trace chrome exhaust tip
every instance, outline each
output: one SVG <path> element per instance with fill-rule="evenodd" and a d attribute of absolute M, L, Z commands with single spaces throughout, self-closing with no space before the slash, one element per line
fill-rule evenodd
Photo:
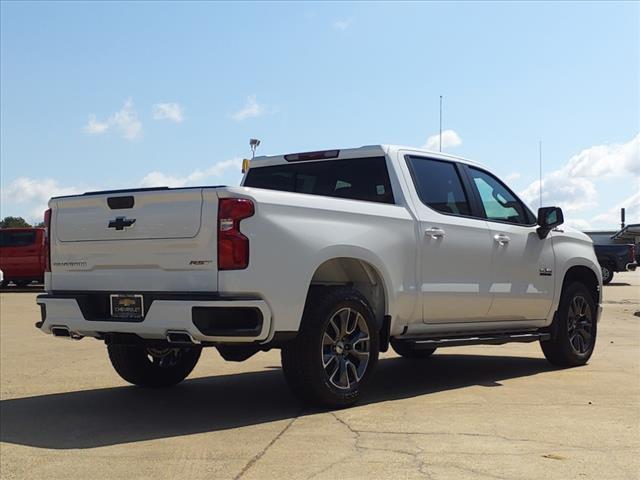
<path fill-rule="evenodd" d="M 56 337 L 66 338 L 72 340 L 79 340 L 85 337 L 75 332 L 70 331 L 68 327 L 64 326 L 51 326 L 51 333 Z"/>
<path fill-rule="evenodd" d="M 171 344 L 192 345 L 200 344 L 200 342 L 194 339 L 189 332 L 185 331 L 167 331 L 166 338 L 167 342 Z"/>
<path fill-rule="evenodd" d="M 51 333 L 56 337 L 63 337 L 70 338 L 71 336 L 69 329 L 67 327 L 55 326 L 51 328 Z"/>

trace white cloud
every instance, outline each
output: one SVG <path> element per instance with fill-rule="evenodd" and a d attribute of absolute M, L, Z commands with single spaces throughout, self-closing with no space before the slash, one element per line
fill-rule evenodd
<path fill-rule="evenodd" d="M 247 99 L 245 106 L 240 110 L 236 112 L 232 115 L 232 118 L 237 121 L 241 121 L 249 118 L 258 117 L 266 113 L 265 107 L 257 102 L 255 95 L 249 95 Z"/>
<path fill-rule="evenodd" d="M 69 195 L 80 192 L 82 187 L 72 186 L 62 187 L 58 181 L 50 178 L 38 179 L 23 177 L 19 177 L 11 182 L 2 192 L 3 211 L 8 204 L 16 204 L 21 207 L 25 213 L 23 214 L 28 220 L 36 223 L 42 221 L 44 212 L 47 208 L 48 200 L 54 196 Z"/>
<path fill-rule="evenodd" d="M 122 109 L 114 114 L 111 118 L 110 121 L 122 134 L 124 138 L 129 139 L 137 138 L 142 133 L 142 123 L 138 120 L 136 112 L 133 109 L 133 103 L 131 99 L 128 99 Z"/>
<path fill-rule="evenodd" d="M 87 125 L 85 125 L 84 129 L 87 133 L 92 135 L 104 133 L 109 127 L 108 122 L 101 122 L 97 121 L 95 115 L 90 115 Z"/>
<path fill-rule="evenodd" d="M 570 158 L 567 164 L 563 169 L 569 176 L 590 177 L 615 177 L 629 175 L 640 175 L 640 133 L 627 143 L 619 144 L 599 145 L 588 148 Z"/>
<path fill-rule="evenodd" d="M 153 114 L 153 118 L 157 120 L 169 120 L 177 123 L 181 123 L 184 119 L 183 110 L 179 103 L 157 103 L 152 106 Z"/>
<path fill-rule="evenodd" d="M 517 172 L 513 172 L 511 173 L 506 175 L 504 178 L 505 181 L 510 182 L 514 181 L 520 178 L 521 178 L 521 173 Z"/>
<path fill-rule="evenodd" d="M 462 141 L 459 135 L 453 130 L 450 129 L 442 131 L 442 150 L 452 147 L 456 147 L 462 144 Z M 438 133 L 428 137 L 426 144 L 422 148 L 433 151 L 439 151 L 440 147 L 440 136 Z"/>
<path fill-rule="evenodd" d="M 584 178 L 573 178 L 567 177 L 562 171 L 555 171 L 543 178 L 542 183 L 542 206 L 559 206 L 566 212 L 571 212 L 582 211 L 597 205 L 597 192 L 594 183 L 588 179 Z M 540 181 L 534 181 L 520 193 L 521 198 L 530 206 L 535 210 L 540 206 L 540 197 L 539 193 Z"/>
<path fill-rule="evenodd" d="M 339 31 L 344 31 L 348 29 L 352 23 L 348 20 L 343 19 L 339 19 L 335 21 L 334 21 L 332 25 L 334 29 L 341 30 Z"/>
<path fill-rule="evenodd" d="M 236 173 L 239 180 L 242 158 L 234 158 L 218 162 L 204 169 L 197 169 L 184 176 L 166 174 L 158 171 L 150 172 L 139 181 L 128 185 L 105 185 L 97 186 L 78 185 L 62 186 L 57 180 L 49 178 L 35 178 L 21 177 L 14 180 L 5 188 L 1 192 L 2 216 L 11 215 L 20 215 L 25 217 L 28 221 L 36 223 L 42 221 L 44 211 L 50 198 L 56 196 L 79 194 L 86 191 L 116 188 L 167 186 L 174 187 L 202 185 L 230 173 Z M 232 180 L 231 185 L 239 183 Z M 227 176 L 227 180 L 231 177 Z"/>
<path fill-rule="evenodd" d="M 91 114 L 87 123 L 84 128 L 85 132 L 92 135 L 102 134 L 111 129 L 119 131 L 123 138 L 131 140 L 139 137 L 142 132 L 142 124 L 139 120 L 136 112 L 133 107 L 133 103 L 132 99 L 128 99 L 120 110 L 109 117 L 106 121 L 102 122 L 97 120 L 95 115 Z"/>
<path fill-rule="evenodd" d="M 578 218 L 565 218 L 564 224 L 566 225 L 582 231 L 593 229 L 592 224 L 588 221 L 584 219 Z"/>
<path fill-rule="evenodd" d="M 640 134 L 625 143 L 619 144 L 599 145 L 588 148 L 571 157 L 564 166 L 544 176 L 542 183 L 542 204 L 559 206 L 568 212 L 580 212 L 598 206 L 598 197 L 596 185 L 598 178 L 625 177 L 631 181 L 638 180 L 640 173 Z M 540 205 L 539 181 L 534 181 L 520 193 L 522 197 L 530 206 L 536 208 Z M 603 216 L 594 217 L 591 223 L 603 223 L 605 218 L 613 218 L 608 213 Z"/>
<path fill-rule="evenodd" d="M 184 176 L 178 176 L 166 174 L 162 172 L 156 171 L 151 172 L 143 177 L 139 184 L 142 187 L 164 186 L 179 187 L 193 185 L 200 183 L 213 178 L 219 177 L 226 173 L 228 170 L 235 169 L 239 172 L 242 164 L 242 158 L 236 158 L 228 160 L 221 161 L 204 170 L 197 169 L 190 173 Z"/>
<path fill-rule="evenodd" d="M 604 213 L 597 215 L 593 218 L 593 223 L 610 227 L 619 225 L 620 221 L 620 209 L 625 207 L 625 216 L 627 224 L 636 223 L 640 223 L 640 190 L 613 207 Z"/>

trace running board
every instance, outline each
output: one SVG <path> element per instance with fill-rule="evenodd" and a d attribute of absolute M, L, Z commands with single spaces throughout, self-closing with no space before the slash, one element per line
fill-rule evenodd
<path fill-rule="evenodd" d="M 472 345 L 500 345 L 513 342 L 528 343 L 542 340 L 543 341 L 551 339 L 550 333 L 543 333 L 522 333 L 510 334 L 488 335 L 477 335 L 461 337 L 436 338 L 420 339 L 416 338 L 412 339 L 397 339 L 412 345 L 417 349 L 426 349 L 448 347 Z"/>

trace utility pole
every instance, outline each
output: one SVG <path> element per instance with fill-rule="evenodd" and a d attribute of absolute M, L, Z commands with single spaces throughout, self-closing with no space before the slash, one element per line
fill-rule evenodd
<path fill-rule="evenodd" d="M 444 96 L 440 95 L 440 112 L 439 131 L 439 151 L 442 152 L 442 113 L 443 97 Z"/>

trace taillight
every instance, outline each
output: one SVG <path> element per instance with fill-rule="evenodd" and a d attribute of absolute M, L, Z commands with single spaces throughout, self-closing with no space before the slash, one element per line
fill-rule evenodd
<path fill-rule="evenodd" d="M 636 247 L 635 245 L 630 245 L 629 248 L 630 262 L 634 262 L 635 261 Z"/>
<path fill-rule="evenodd" d="M 253 216 L 255 211 L 253 202 L 249 199 L 233 198 L 225 198 L 219 200 L 218 213 L 218 270 L 236 270 L 248 268 L 249 260 L 249 239 L 240 232 L 240 220 Z"/>
<path fill-rule="evenodd" d="M 51 272 L 51 260 L 50 243 L 51 221 L 51 209 L 47 209 L 44 214 L 44 223 L 45 227 L 44 240 L 45 272 Z"/>

